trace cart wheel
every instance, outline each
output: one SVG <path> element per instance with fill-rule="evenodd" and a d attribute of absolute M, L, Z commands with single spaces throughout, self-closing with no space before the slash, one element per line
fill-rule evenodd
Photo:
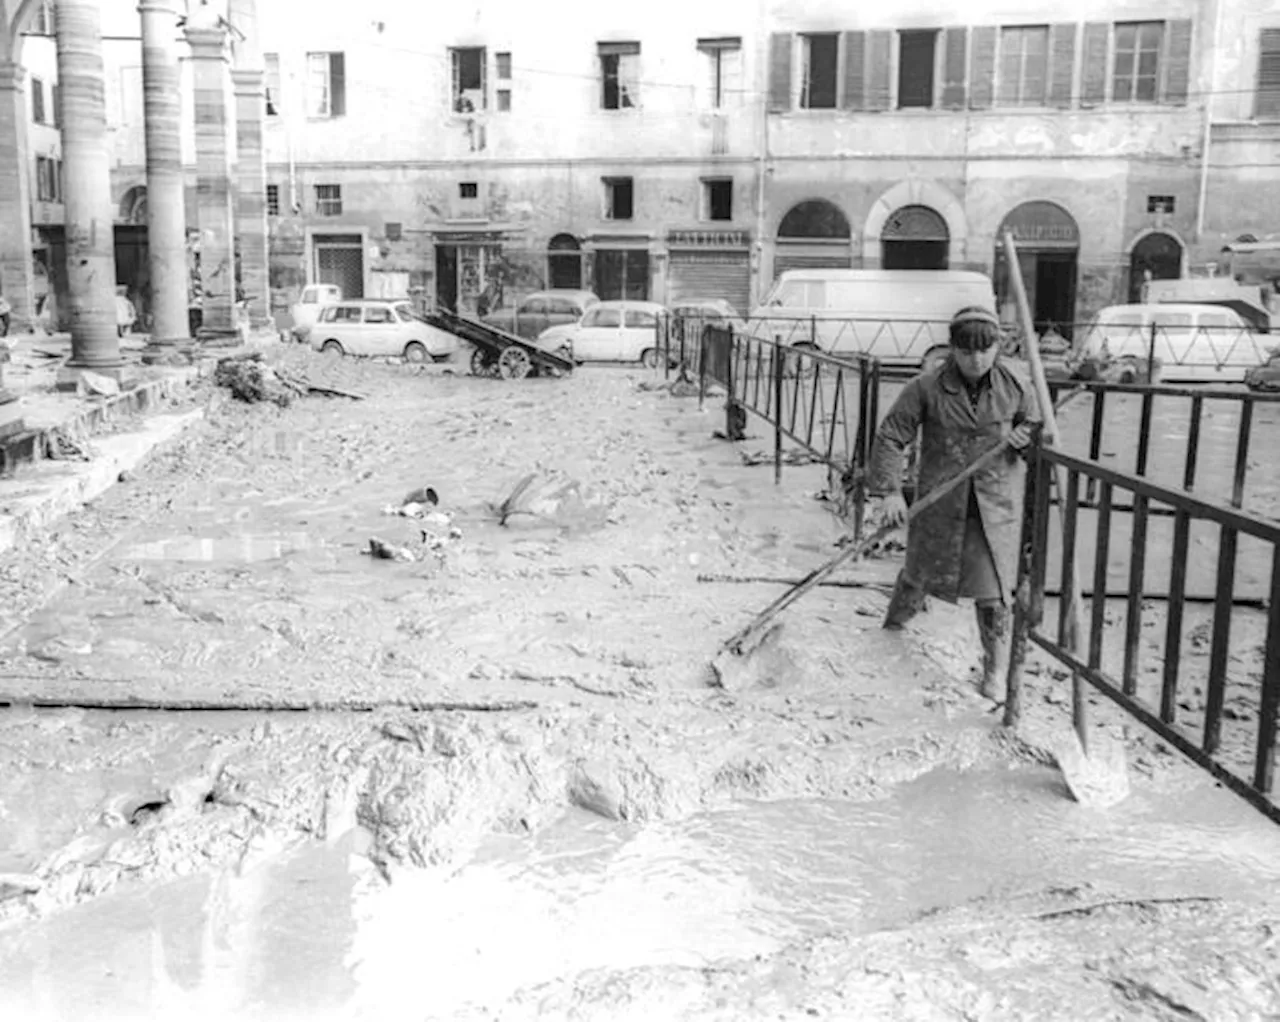
<path fill-rule="evenodd" d="M 498 365 L 500 376 L 507 379 L 521 379 L 528 375 L 532 367 L 531 361 L 528 355 L 522 348 L 512 346 L 503 350 L 499 358 Z"/>
<path fill-rule="evenodd" d="M 490 361 L 484 349 L 476 348 L 472 354 L 470 362 L 470 370 L 473 375 L 480 376 L 484 376 L 489 375 Z"/>

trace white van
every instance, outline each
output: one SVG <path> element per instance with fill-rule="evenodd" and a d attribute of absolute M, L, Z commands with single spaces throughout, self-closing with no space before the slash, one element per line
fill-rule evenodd
<path fill-rule="evenodd" d="M 1243 382 L 1247 371 L 1266 362 L 1268 346 L 1276 337 L 1254 331 L 1235 310 L 1216 305 L 1180 304 L 1131 304 L 1103 307 L 1080 339 L 1079 355 L 1100 361 L 1137 364 L 1153 355 L 1158 364 L 1158 379 L 1170 382 Z"/>
<path fill-rule="evenodd" d="M 949 325 L 956 311 L 971 305 L 997 312 L 991 278 L 979 272 L 944 270 L 871 270 L 815 269 L 784 271 L 763 304 L 753 311 L 749 324 L 750 336 L 771 339 L 780 337 L 784 344 L 814 348 L 836 355 L 864 354 L 878 359 L 886 366 L 919 370 L 931 354 L 948 345 Z"/>

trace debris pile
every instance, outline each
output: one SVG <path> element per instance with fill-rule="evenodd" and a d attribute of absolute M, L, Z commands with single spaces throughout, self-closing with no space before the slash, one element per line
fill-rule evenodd
<path fill-rule="evenodd" d="M 219 358 L 215 371 L 215 382 L 218 386 L 227 387 L 237 399 L 250 403 L 269 401 L 283 408 L 290 405 L 295 395 L 301 392 L 298 385 L 281 377 L 274 369 L 264 363 L 261 351 Z"/>
<path fill-rule="evenodd" d="M 418 526 L 420 549 L 416 550 L 408 545 L 396 545 L 376 537 L 371 537 L 366 552 L 373 558 L 416 562 L 429 554 L 443 561 L 446 548 L 453 542 L 462 538 L 463 533 L 454 523 L 452 514 L 438 509 L 439 497 L 433 487 L 422 487 L 409 492 L 399 503 L 384 505 L 383 514 L 413 520 Z"/>
<path fill-rule="evenodd" d="M 605 525 L 613 509 L 605 493 L 573 479 L 554 473 L 544 475 L 534 472 L 523 477 L 501 502 L 489 505 L 501 525 L 510 526 L 515 518 L 525 524 L 551 525 L 566 529 L 592 528 Z"/>

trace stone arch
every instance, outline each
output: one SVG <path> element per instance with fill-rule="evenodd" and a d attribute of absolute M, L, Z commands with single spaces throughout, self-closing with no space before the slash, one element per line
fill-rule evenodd
<path fill-rule="evenodd" d="M 934 181 L 923 179 L 912 179 L 893 186 L 883 193 L 872 205 L 868 213 L 863 233 L 863 259 L 866 266 L 880 266 L 882 261 L 881 234 L 890 218 L 903 207 L 922 206 L 931 209 L 940 215 L 946 225 L 952 247 L 950 255 L 953 262 L 963 261 L 968 229 L 967 219 L 961 204 L 947 189 Z"/>
<path fill-rule="evenodd" d="M 127 189 L 122 196 L 118 205 L 117 216 L 118 222 L 136 225 L 147 225 L 147 190 L 145 184 L 137 184 Z"/>
<path fill-rule="evenodd" d="M 1188 249 L 1183 239 L 1172 229 L 1156 227 L 1146 229 L 1135 235 L 1126 248 L 1128 258 L 1128 297 L 1130 302 L 1139 302 L 1145 299 L 1145 282 L 1149 279 L 1177 279 L 1185 275 L 1187 265 Z"/>
<path fill-rule="evenodd" d="M 803 239 L 848 240 L 853 236 L 851 226 L 846 214 L 833 202 L 824 198 L 809 198 L 793 204 L 780 220 L 776 233 L 779 239 Z"/>

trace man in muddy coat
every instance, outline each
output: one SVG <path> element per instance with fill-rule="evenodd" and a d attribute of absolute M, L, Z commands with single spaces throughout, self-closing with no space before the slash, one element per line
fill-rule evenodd
<path fill-rule="evenodd" d="M 883 626 L 897 630 L 924 608 L 927 594 L 954 603 L 961 599 L 973 599 L 982 647 L 981 691 L 989 697 L 1001 700 L 1008 657 L 1010 612 L 1019 556 L 1025 466 L 1018 452 L 1028 444 L 1039 413 L 1032 384 L 1000 358 L 1000 326 L 995 314 L 975 306 L 958 312 L 950 325 L 950 349 L 946 362 L 908 382 L 879 428 L 873 450 L 868 487 L 886 523 L 901 524 L 907 512 L 901 486 L 906 452 L 920 433 L 918 496 L 923 497 L 1004 439 L 1011 443 L 1007 455 L 965 482 L 913 521 L 908 529 L 906 564 L 899 574 Z"/>

